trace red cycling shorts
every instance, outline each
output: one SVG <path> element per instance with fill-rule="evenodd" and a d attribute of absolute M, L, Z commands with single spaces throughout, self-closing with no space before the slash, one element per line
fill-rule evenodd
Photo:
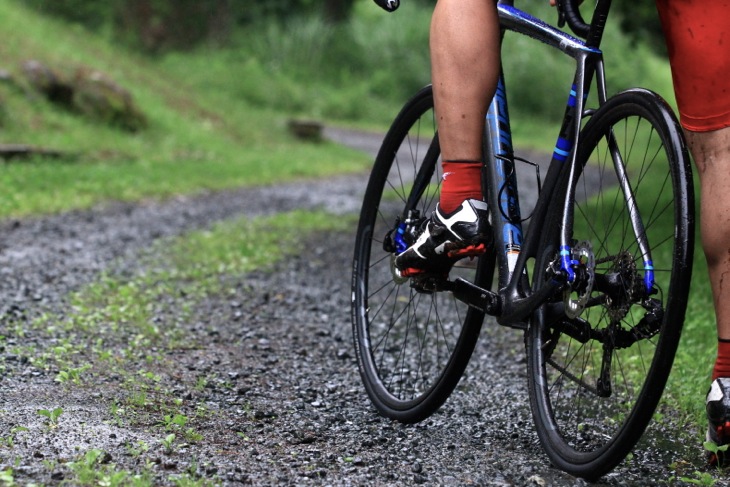
<path fill-rule="evenodd" d="M 656 0 L 658 10 L 667 44 L 675 92 L 682 126 L 691 131 L 703 132 L 716 130 L 730 126 L 730 0 Z"/>

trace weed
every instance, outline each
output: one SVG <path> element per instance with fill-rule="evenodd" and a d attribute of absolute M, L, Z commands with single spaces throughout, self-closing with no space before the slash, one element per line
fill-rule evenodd
<path fill-rule="evenodd" d="M 713 476 L 712 473 L 695 470 L 688 475 L 679 475 L 678 479 L 691 485 L 709 486 L 713 486 L 718 483 L 718 479 Z M 719 446 L 712 442 L 706 441 L 703 445 L 705 450 L 716 454 L 726 452 L 730 446 L 730 445 Z M 676 471 L 680 470 L 680 466 L 690 466 L 690 464 L 686 462 L 681 462 L 670 465 Z M 719 464 L 717 468 L 719 472 L 723 471 L 722 467 Z"/>
<path fill-rule="evenodd" d="M 113 357 L 113 355 L 112 351 L 108 350 L 101 350 L 97 349 L 95 350 L 100 361 L 111 361 Z"/>
<path fill-rule="evenodd" d="M 188 421 L 187 417 L 181 414 L 176 414 L 172 415 L 165 415 L 162 423 L 167 431 L 183 429 L 182 428 L 186 425 Z"/>
<path fill-rule="evenodd" d="M 184 432 L 184 436 L 186 440 L 192 443 L 195 443 L 201 440 L 202 440 L 203 436 L 192 428 L 187 428 Z"/>
<path fill-rule="evenodd" d="M 680 481 L 681 480 L 690 484 L 710 487 L 716 485 L 717 481 L 710 473 L 706 472 L 694 471 L 694 478 L 686 477 L 680 477 Z"/>
<path fill-rule="evenodd" d="M 75 384 L 79 384 L 81 381 L 81 375 L 92 367 L 89 363 L 82 366 L 59 371 L 59 372 L 55 379 L 57 382 L 64 383 L 71 381 Z"/>
<path fill-rule="evenodd" d="M 204 390 L 208 382 L 207 377 L 201 375 L 197 377 L 196 382 L 194 389 L 198 392 L 200 392 Z"/>
<path fill-rule="evenodd" d="M 145 453 L 149 450 L 149 446 L 146 442 L 142 440 L 138 440 L 134 445 L 128 444 L 126 446 L 127 451 L 134 457 L 136 458 Z"/>
<path fill-rule="evenodd" d="M 189 473 L 185 473 L 185 474 L 173 477 L 172 480 L 174 484 L 178 487 L 202 487 L 210 485 L 214 485 L 214 483 L 208 480 L 204 479 L 197 478 Z"/>
<path fill-rule="evenodd" d="M 730 448 L 730 444 L 726 444 L 721 446 L 711 441 L 705 441 L 703 444 L 704 449 L 709 452 L 713 453 L 717 455 L 721 453 L 723 454 L 727 452 L 728 448 Z"/>
<path fill-rule="evenodd" d="M 153 382 L 158 383 L 161 381 L 161 376 L 152 372 L 143 370 L 140 370 L 138 373 L 140 376 L 148 380 Z"/>
<path fill-rule="evenodd" d="M 49 427 L 56 427 L 58 424 L 58 420 L 63 412 L 63 408 L 57 407 L 52 410 L 44 409 L 39 409 L 36 413 L 47 418 Z"/>
<path fill-rule="evenodd" d="M 165 452 L 169 454 L 173 452 L 173 447 L 176 437 L 175 433 L 171 433 L 166 436 L 162 441 L 161 439 L 161 443 Z"/>
<path fill-rule="evenodd" d="M 8 487 L 16 485 L 14 478 L 14 473 L 12 469 L 8 468 L 0 471 L 0 483 L 4 486 L 8 486 Z"/>
<path fill-rule="evenodd" d="M 110 457 L 105 451 L 98 449 L 88 450 L 78 461 L 71 462 L 67 465 L 76 476 L 71 483 L 75 485 L 102 486 L 115 487 L 120 486 L 148 486 L 152 485 L 152 479 L 148 467 L 142 474 L 134 475 L 128 471 L 124 470 L 117 470 L 116 465 L 109 463 Z"/>
<path fill-rule="evenodd" d="M 123 407 L 118 404 L 115 400 L 110 407 L 109 411 L 112 416 L 119 416 L 123 415 L 125 411 Z"/>
<path fill-rule="evenodd" d="M 15 440 L 17 433 L 29 431 L 28 428 L 21 426 L 16 426 L 11 428 L 9 436 L 0 439 L 0 445 L 2 445 L 11 448 L 14 446 Z"/>
<path fill-rule="evenodd" d="M 195 416 L 198 418 L 206 418 L 211 417 L 212 413 L 213 414 L 211 410 L 209 409 L 204 405 L 198 405 L 196 408 Z"/>
<path fill-rule="evenodd" d="M 131 395 L 127 401 L 130 406 L 137 407 L 145 407 L 148 403 L 148 399 L 147 394 L 143 391 L 134 391 Z"/>

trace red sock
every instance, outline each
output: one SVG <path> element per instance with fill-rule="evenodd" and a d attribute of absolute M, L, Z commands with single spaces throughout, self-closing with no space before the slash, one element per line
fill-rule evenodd
<path fill-rule="evenodd" d="M 730 340 L 718 339 L 718 347 L 717 358 L 714 367 L 712 377 L 713 381 L 720 377 L 730 377 Z"/>
<path fill-rule="evenodd" d="M 448 213 L 458 208 L 461 203 L 468 199 L 473 199 L 482 200 L 481 179 L 482 162 L 458 162 L 442 161 L 443 175 L 439 205 L 442 212 Z"/>

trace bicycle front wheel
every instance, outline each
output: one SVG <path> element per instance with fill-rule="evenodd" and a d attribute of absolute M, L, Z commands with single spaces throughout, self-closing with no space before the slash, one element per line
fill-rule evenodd
<path fill-rule="evenodd" d="M 449 293 L 436 290 L 426 291 L 395 272 L 393 260 L 397 252 L 394 242 L 395 235 L 412 236 L 433 210 L 438 199 L 441 177 L 440 156 L 431 86 L 423 89 L 405 105 L 387 133 L 375 162 L 365 194 L 356 237 L 352 284 L 352 318 L 354 341 L 360 372 L 368 395 L 379 412 L 387 417 L 408 423 L 423 420 L 439 408 L 450 395 L 461 377 L 475 346 L 484 315 L 458 301 Z M 484 256 L 474 261 L 458 262 L 450 277 L 462 277 L 483 286 L 491 281 L 494 258 Z"/>
<path fill-rule="evenodd" d="M 671 110 L 652 92 L 631 89 L 610 99 L 594 113 L 582 131 L 578 152 L 579 175 L 575 187 L 572 260 L 581 262 L 582 285 L 559 296 L 539 309 L 533 316 L 527 336 L 529 389 L 538 436 L 553 464 L 574 475 L 595 480 L 621 462 L 641 437 L 655 410 L 668 378 L 680 336 L 688 297 L 694 239 L 692 178 L 689 160 L 678 125 Z M 540 288 L 549 278 L 545 270 L 556 260 L 560 249 L 555 231 L 539 257 L 534 287 Z M 562 216 L 562 208 L 555 209 L 550 223 L 556 227 Z"/>

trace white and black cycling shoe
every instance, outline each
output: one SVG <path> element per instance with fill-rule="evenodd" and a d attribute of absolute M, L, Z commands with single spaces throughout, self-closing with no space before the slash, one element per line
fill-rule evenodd
<path fill-rule="evenodd" d="M 454 212 L 443 214 L 438 206 L 425 222 L 415 243 L 395 258 L 395 266 L 402 277 L 408 277 L 426 274 L 442 276 L 447 276 L 454 263 L 466 257 L 473 257 L 483 254 L 491 243 L 492 235 L 487 204 L 481 200 L 471 199 L 464 201 Z"/>
<path fill-rule="evenodd" d="M 706 399 L 706 410 L 708 421 L 707 441 L 719 446 L 730 444 L 730 378 L 718 378 L 713 381 Z M 717 452 L 710 451 L 708 454 L 709 463 L 713 465 L 727 466 L 730 462 L 730 452 L 717 451 Z"/>

